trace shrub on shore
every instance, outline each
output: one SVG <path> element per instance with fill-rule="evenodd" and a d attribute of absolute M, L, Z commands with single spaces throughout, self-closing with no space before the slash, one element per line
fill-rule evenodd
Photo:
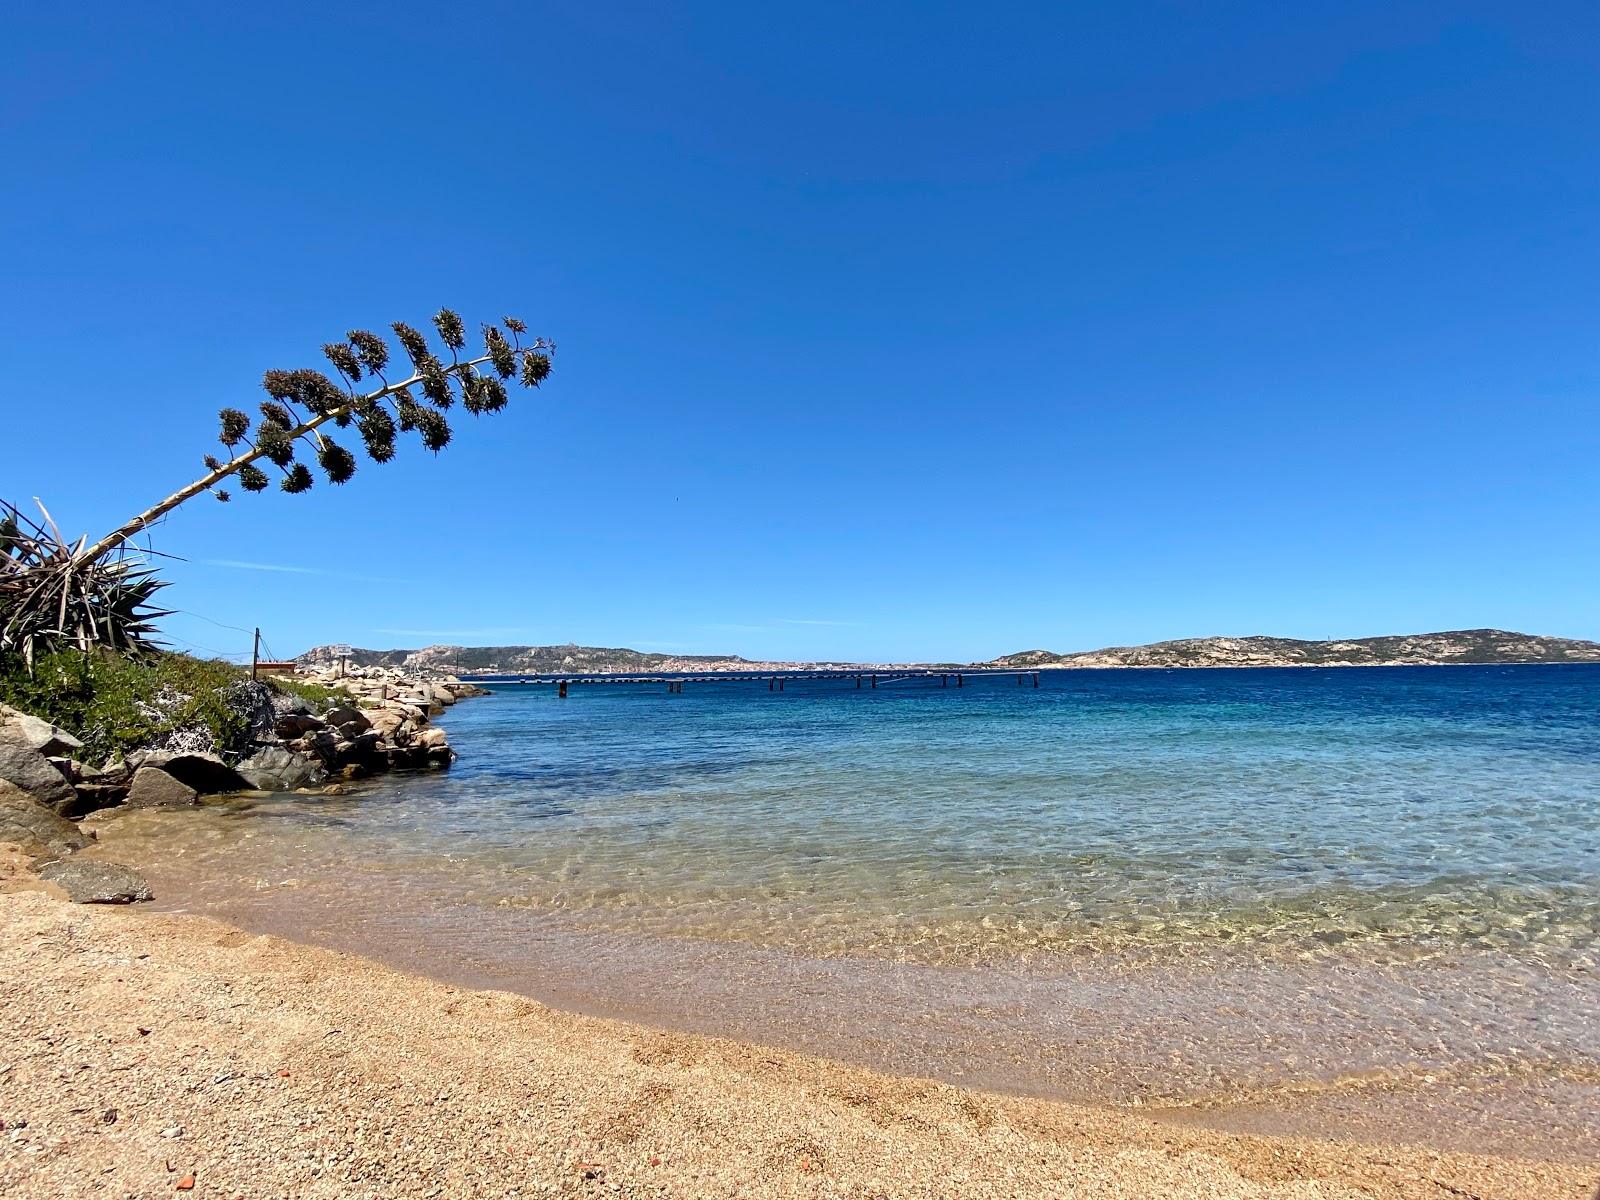
<path fill-rule="evenodd" d="M 85 755 L 99 762 L 187 731 L 205 729 L 216 749 L 225 754 L 242 750 L 248 744 L 250 731 L 249 671 L 231 663 L 160 651 L 136 659 L 112 652 L 69 649 L 37 656 L 31 675 L 19 656 L 0 659 L 0 701 L 60 726 L 85 742 Z"/>

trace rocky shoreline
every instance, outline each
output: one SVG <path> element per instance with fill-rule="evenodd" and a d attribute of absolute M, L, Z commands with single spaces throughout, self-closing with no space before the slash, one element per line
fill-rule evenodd
<path fill-rule="evenodd" d="M 347 782 L 390 771 L 444 769 L 456 760 L 444 731 L 430 723 L 455 702 L 487 692 L 452 675 L 428 676 L 381 667 L 334 668 L 295 677 L 287 686 L 271 679 L 243 682 L 230 690 L 229 702 L 249 726 L 245 753 L 223 754 L 203 729 L 177 730 L 158 746 L 143 747 L 98 765 L 83 759 L 84 743 L 63 727 L 0 704 L 0 843 L 12 844 L 42 880 L 58 885 L 74 902 L 127 903 L 152 898 L 140 873 L 119 864 L 72 857 L 92 844 L 95 835 L 77 824 L 83 817 L 107 809 L 194 806 L 208 796 L 255 792 L 340 793 Z"/>

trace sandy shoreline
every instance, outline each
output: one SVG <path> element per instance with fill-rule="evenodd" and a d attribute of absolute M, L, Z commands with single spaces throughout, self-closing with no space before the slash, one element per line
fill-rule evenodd
<path fill-rule="evenodd" d="M 1596 1176 L 1590 1166 L 1182 1129 L 1116 1111 L 1006 1098 L 887 1076 L 789 1052 L 563 1013 L 506 993 L 464 991 L 344 954 L 247 934 L 204 918 L 68 905 L 34 891 L 0 895 L 0 1122 L 0 1194 L 22 1197 L 170 1197 L 193 1175 L 193 1197 L 523 1195 L 914 1197 L 1368 1197 L 1591 1200 Z"/>

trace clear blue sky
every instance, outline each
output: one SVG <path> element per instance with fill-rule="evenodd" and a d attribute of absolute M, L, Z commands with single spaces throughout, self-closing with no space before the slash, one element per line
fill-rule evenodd
<path fill-rule="evenodd" d="M 340 489 L 196 501 L 159 528 L 154 547 L 173 555 L 170 632 L 202 647 L 239 652 L 257 623 L 280 654 L 315 644 L 568 642 L 782 657 L 957 659 L 1223 633 L 1329 637 L 1486 625 L 1600 638 L 1600 5 L 1356 4 L 801 5 L 41 5 L 9 11 L 1 40 L 0 497 L 43 497 L 65 529 L 98 534 L 195 476 L 221 404 L 255 407 L 263 368 L 317 365 L 328 338 L 453 306 L 472 322 L 511 311 L 560 343 L 556 376 L 501 417 L 458 421 L 457 442 L 436 460 L 413 443 Z"/>

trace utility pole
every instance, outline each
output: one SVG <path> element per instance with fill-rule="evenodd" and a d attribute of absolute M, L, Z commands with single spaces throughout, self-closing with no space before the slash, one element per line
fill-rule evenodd
<path fill-rule="evenodd" d="M 254 634 L 252 656 L 251 678 L 254 682 L 258 676 L 258 670 L 260 646 L 260 632 L 259 627 L 255 627 Z"/>

